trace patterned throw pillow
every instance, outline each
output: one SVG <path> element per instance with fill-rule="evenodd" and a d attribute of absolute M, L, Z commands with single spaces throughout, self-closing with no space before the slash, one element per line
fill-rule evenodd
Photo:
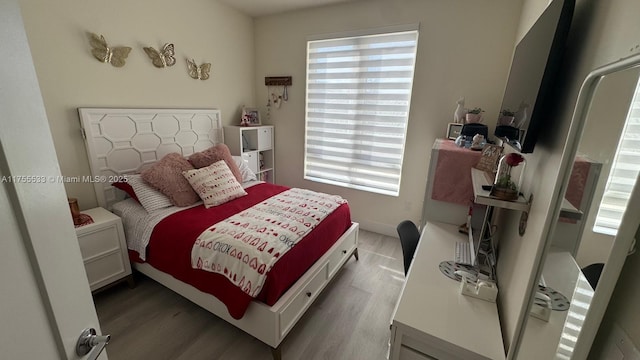
<path fill-rule="evenodd" d="M 239 197 L 247 195 L 242 186 L 236 179 L 224 160 L 221 160 L 209 166 L 203 168 L 185 171 L 183 173 L 184 177 L 186 178 L 193 188 L 203 201 L 206 208 L 217 206 Z"/>
<path fill-rule="evenodd" d="M 145 209 L 149 213 L 156 210 L 172 206 L 172 204 L 168 197 L 164 195 L 146 183 L 139 174 L 131 174 L 127 176 L 128 185 L 129 183 L 132 187 L 138 201 Z"/>

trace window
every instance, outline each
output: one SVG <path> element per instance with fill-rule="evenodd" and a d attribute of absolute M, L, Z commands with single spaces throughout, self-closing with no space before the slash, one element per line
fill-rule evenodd
<path fill-rule="evenodd" d="M 399 189 L 414 71 L 418 34 L 416 29 L 408 31 L 352 36 L 308 41 L 307 46 L 306 132 L 304 178 L 310 180 L 395 196 L 399 195 Z"/>
<path fill-rule="evenodd" d="M 596 218 L 593 231 L 614 236 L 616 235 L 629 199 L 640 170 L 640 81 L 636 88 L 622 133 L 611 168 L 605 189 Z"/>

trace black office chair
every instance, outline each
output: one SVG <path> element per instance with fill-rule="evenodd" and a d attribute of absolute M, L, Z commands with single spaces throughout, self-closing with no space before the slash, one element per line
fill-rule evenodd
<path fill-rule="evenodd" d="M 595 290 L 603 269 L 605 263 L 595 263 L 585 267 L 581 269 L 585 277 L 590 284 L 593 289 Z"/>
<path fill-rule="evenodd" d="M 397 227 L 397 231 L 399 236 L 403 253 L 405 275 L 406 275 L 411 264 L 417 245 L 419 241 L 420 235 L 419 231 L 417 227 L 413 222 L 409 220 L 405 220 L 400 223 Z"/>

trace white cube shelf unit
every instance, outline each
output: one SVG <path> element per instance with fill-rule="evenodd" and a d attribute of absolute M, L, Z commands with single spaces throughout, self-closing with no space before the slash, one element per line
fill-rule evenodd
<path fill-rule="evenodd" d="M 274 127 L 270 125 L 248 126 L 247 127 L 237 126 L 224 126 L 224 133 L 225 143 L 229 148 L 233 156 L 234 155 L 242 156 L 249 167 L 257 176 L 259 180 L 272 183 L 275 183 L 274 140 Z"/>

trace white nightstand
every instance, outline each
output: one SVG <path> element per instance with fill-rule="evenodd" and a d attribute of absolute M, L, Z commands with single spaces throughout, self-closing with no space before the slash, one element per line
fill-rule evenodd
<path fill-rule="evenodd" d="M 91 291 L 96 290 L 119 281 L 127 280 L 130 287 L 134 285 L 122 223 L 120 218 L 114 214 L 102 208 L 95 208 L 80 212 L 92 217 L 94 223 L 75 228 Z"/>

